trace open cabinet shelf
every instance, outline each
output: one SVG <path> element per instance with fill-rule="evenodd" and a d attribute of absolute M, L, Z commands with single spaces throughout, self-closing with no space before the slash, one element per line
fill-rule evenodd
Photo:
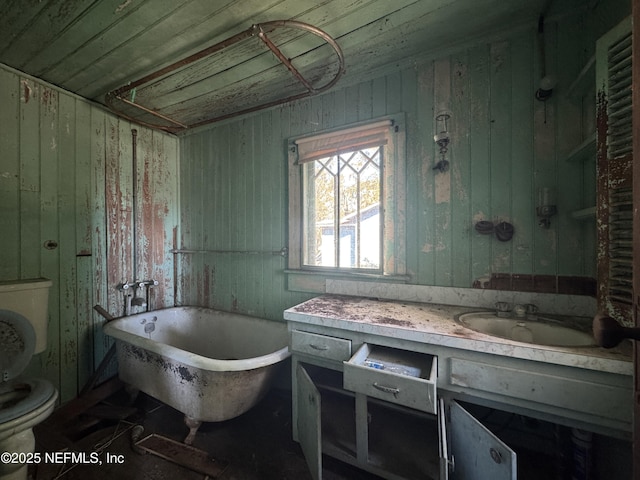
<path fill-rule="evenodd" d="M 595 219 L 596 213 L 596 207 L 595 206 L 573 211 L 571 214 L 572 218 L 579 220 L 584 220 Z"/>
<path fill-rule="evenodd" d="M 434 415 L 340 388 L 342 372 L 300 362 L 297 367 L 298 433 L 314 479 L 322 479 L 322 454 L 327 455 L 387 479 L 396 480 L 433 480 L 452 479 L 461 480 L 492 479 L 531 480 L 541 478 L 553 478 L 557 470 L 556 459 L 552 454 L 532 450 L 526 444 L 527 432 L 515 430 L 509 441 L 514 442 L 513 435 L 524 436 L 513 449 L 501 440 L 505 433 L 504 429 L 508 422 L 484 423 L 489 419 L 515 418 L 513 413 L 501 412 L 470 404 L 462 404 L 452 399 L 440 399 L 438 415 Z M 304 438 L 314 438 L 319 444 L 310 449 Z M 310 420 L 314 418 L 319 420 L 317 431 Z M 533 420 L 539 433 L 541 423 Z M 553 431 L 553 424 L 544 424 Z M 560 447 L 552 446 L 550 450 L 555 451 Z M 534 460 L 544 458 L 543 463 Z"/>
<path fill-rule="evenodd" d="M 295 409 L 294 418 L 294 437 L 300 442 L 314 480 L 323 479 L 322 456 L 327 455 L 389 480 L 475 480 L 479 479 L 506 480 L 545 478 L 554 467 L 545 463 L 526 462 L 530 455 L 524 454 L 523 465 L 527 465 L 526 471 L 519 472 L 516 452 L 500 438 L 504 432 L 488 427 L 453 397 L 437 398 L 435 409 L 429 399 L 435 392 L 437 357 L 429 354 L 364 343 L 350 358 L 341 364 L 307 356 L 299 358 L 295 355 L 293 360 Z M 384 386 L 382 398 L 378 398 L 377 389 L 370 386 Z M 410 400 L 415 396 L 423 397 L 422 402 Z M 415 382 L 411 386 L 402 382 Z M 407 371 L 398 375 L 397 370 Z"/>
<path fill-rule="evenodd" d="M 358 467 L 382 477 L 396 480 L 413 479 L 438 480 L 440 476 L 439 437 L 437 416 L 373 398 L 341 388 L 342 376 L 340 372 L 304 363 L 299 366 L 305 373 L 299 372 L 298 377 L 303 376 L 311 382 L 298 381 L 300 395 L 299 402 L 304 403 L 315 396 L 319 397 L 311 405 L 318 405 L 320 411 L 321 453 Z M 298 429 L 301 423 L 308 424 L 299 420 Z M 310 416 L 316 416 L 315 410 Z M 302 437 L 308 436 L 299 432 Z"/>
<path fill-rule="evenodd" d="M 575 80 L 571 84 L 567 90 L 567 96 L 570 98 L 575 98 L 582 95 L 591 87 L 595 84 L 595 55 L 593 55 L 586 63 L 579 73 Z"/>
<path fill-rule="evenodd" d="M 596 143 L 595 132 L 569 153 L 566 160 L 569 162 L 585 161 L 590 158 L 595 159 L 596 149 Z"/>

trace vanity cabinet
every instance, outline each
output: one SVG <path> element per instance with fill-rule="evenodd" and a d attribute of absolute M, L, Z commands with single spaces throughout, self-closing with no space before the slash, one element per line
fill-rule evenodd
<path fill-rule="evenodd" d="M 437 398 L 437 356 L 364 342 L 350 358 L 346 356 L 350 348 L 328 361 L 327 356 L 332 357 L 330 345 L 348 345 L 350 340 L 292 330 L 292 338 L 314 341 L 314 346 L 292 341 L 294 388 L 294 438 L 300 443 L 313 479 L 322 479 L 322 455 L 326 454 L 385 478 L 397 480 L 422 479 L 478 479 L 505 480 L 517 478 L 515 453 L 455 401 Z"/>
<path fill-rule="evenodd" d="M 322 479 L 322 456 L 328 455 L 385 478 L 398 480 L 427 479 L 478 480 L 517 479 L 517 460 L 513 447 L 519 445 L 520 462 L 523 466 L 530 446 L 512 437 L 508 446 L 479 421 L 487 410 L 514 418 L 525 418 L 546 424 L 552 432 L 542 447 L 557 451 L 547 443 L 556 441 L 554 426 L 580 429 L 629 441 L 631 436 L 633 370 L 629 351 L 588 347 L 565 348 L 535 345 L 484 335 L 463 328 L 452 319 L 470 310 L 462 307 L 326 295 L 284 311 L 289 330 L 292 365 L 292 388 L 293 438 L 301 445 L 314 479 Z M 526 478 L 550 478 L 549 465 L 533 461 L 533 467 L 546 469 Z M 469 413 L 484 410 L 476 419 Z"/>

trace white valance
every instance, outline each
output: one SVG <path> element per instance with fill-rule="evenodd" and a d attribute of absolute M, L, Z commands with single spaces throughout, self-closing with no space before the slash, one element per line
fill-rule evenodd
<path fill-rule="evenodd" d="M 298 156 L 297 163 L 304 163 L 319 159 L 333 156 L 347 151 L 360 150 L 387 144 L 392 130 L 393 124 L 393 120 L 384 120 L 368 124 L 340 130 L 335 132 L 325 133 L 297 139 L 294 142 L 297 147 L 297 152 Z"/>

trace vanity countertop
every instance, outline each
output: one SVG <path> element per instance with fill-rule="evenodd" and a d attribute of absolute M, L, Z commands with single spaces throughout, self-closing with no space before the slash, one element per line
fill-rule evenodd
<path fill-rule="evenodd" d="M 485 309 L 430 303 L 418 303 L 341 295 L 322 295 L 285 310 L 284 318 L 289 321 L 382 336 L 458 349 L 478 351 L 491 354 L 625 375 L 633 376 L 632 349 L 628 341 L 613 349 L 604 349 L 596 346 L 582 347 L 564 347 L 529 344 L 479 333 L 464 327 L 454 320 L 456 315 Z"/>

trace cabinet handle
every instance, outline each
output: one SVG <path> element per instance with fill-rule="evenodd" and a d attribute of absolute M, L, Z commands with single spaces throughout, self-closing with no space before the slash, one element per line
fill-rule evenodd
<path fill-rule="evenodd" d="M 324 351 L 328 350 L 328 346 L 326 345 L 321 345 L 309 344 L 310 348 L 321 351 Z"/>
<path fill-rule="evenodd" d="M 395 398 L 400 393 L 400 389 L 396 387 L 391 387 L 383 385 L 381 385 L 374 381 L 373 386 L 373 387 L 383 392 L 393 394 Z"/>

